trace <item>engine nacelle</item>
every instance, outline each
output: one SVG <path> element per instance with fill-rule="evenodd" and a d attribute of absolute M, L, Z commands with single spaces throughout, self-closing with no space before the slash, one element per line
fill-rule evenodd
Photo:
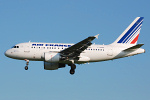
<path fill-rule="evenodd" d="M 60 54 L 58 53 L 51 53 L 49 52 L 44 54 L 44 58 L 46 62 L 58 62 L 60 59 Z"/>
<path fill-rule="evenodd" d="M 56 70 L 56 69 L 65 67 L 65 64 L 59 63 L 54 63 L 44 62 L 44 69 L 47 70 Z"/>

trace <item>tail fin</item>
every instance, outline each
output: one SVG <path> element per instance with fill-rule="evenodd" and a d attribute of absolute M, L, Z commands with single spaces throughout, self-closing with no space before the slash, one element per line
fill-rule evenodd
<path fill-rule="evenodd" d="M 137 44 L 137 42 L 140 32 L 144 17 L 137 17 L 126 29 L 117 39 L 114 43 L 129 44 Z"/>

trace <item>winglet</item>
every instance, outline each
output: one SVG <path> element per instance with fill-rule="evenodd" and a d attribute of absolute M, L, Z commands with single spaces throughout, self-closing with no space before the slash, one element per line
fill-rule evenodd
<path fill-rule="evenodd" d="M 95 35 L 94 37 L 98 39 L 99 34 Z"/>

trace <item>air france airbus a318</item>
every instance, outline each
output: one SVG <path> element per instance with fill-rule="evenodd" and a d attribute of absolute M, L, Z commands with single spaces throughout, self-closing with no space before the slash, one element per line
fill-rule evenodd
<path fill-rule="evenodd" d="M 44 69 L 47 70 L 56 70 L 56 69 L 65 67 L 66 65 L 71 66 L 70 73 L 70 74 L 74 74 L 75 73 L 76 65 L 74 64 L 81 64 L 93 62 L 97 62 L 111 60 L 126 57 L 135 55 L 143 53 L 145 53 L 145 49 L 139 48 L 145 44 L 137 44 L 137 42 L 140 32 L 144 17 L 137 17 L 126 29 L 112 44 L 106 45 L 98 45 L 90 43 L 94 40 L 94 39 L 99 37 L 98 36 L 99 34 L 95 36 L 91 36 L 75 44 L 55 43 L 45 43 L 35 42 L 21 43 L 14 46 L 10 49 L 5 52 L 6 56 L 14 59 L 25 60 L 26 62 L 25 70 L 28 70 L 29 60 L 34 61 L 44 61 Z"/>

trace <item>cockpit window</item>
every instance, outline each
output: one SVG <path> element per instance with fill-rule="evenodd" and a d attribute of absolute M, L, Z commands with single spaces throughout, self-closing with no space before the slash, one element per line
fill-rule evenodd
<path fill-rule="evenodd" d="M 19 48 L 19 46 L 14 46 L 11 48 Z"/>
<path fill-rule="evenodd" d="M 15 46 L 11 47 L 14 48 L 15 48 Z"/>

